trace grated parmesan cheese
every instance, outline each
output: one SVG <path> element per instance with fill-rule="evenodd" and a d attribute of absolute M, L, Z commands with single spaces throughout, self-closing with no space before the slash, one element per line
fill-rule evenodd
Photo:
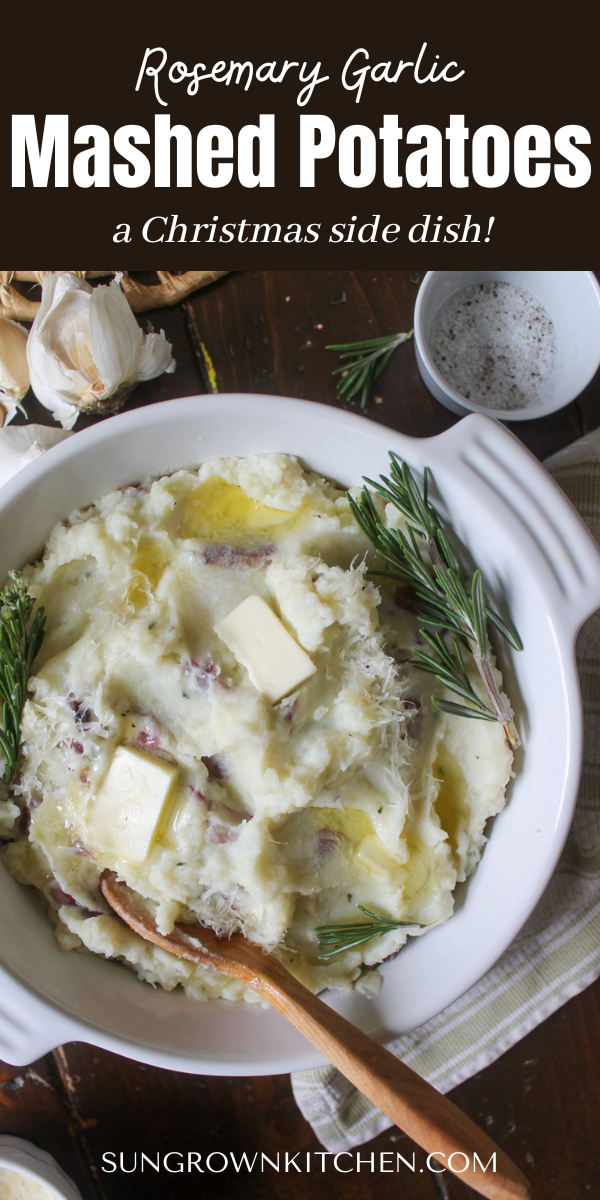
<path fill-rule="evenodd" d="M 0 1167 L 0 1200 L 53 1200 L 55 1193 L 28 1176 L 23 1175 L 20 1171 Z"/>

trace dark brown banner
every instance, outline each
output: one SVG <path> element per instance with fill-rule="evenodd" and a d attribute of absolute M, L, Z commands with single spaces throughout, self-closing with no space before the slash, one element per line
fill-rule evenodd
<path fill-rule="evenodd" d="M 127 261 L 135 266 L 169 263 L 172 268 L 254 266 L 289 267 L 467 267 L 519 261 L 535 267 L 585 265 L 596 249 L 594 167 L 598 104 L 594 89 L 594 44 L 578 4 L 564 13 L 559 28 L 530 6 L 406 11 L 392 4 L 341 10 L 328 4 L 290 11 L 284 26 L 281 7 L 233 8 L 206 16 L 195 5 L 154 20 L 149 9 L 120 12 L 113 2 L 82 22 L 81 7 L 38 18 L 22 69 L 4 89 L 0 115 L 1 176 L 6 242 L 23 261 L 51 263 Z M 6 60 L 22 61 L 23 33 L 21 21 Z"/>

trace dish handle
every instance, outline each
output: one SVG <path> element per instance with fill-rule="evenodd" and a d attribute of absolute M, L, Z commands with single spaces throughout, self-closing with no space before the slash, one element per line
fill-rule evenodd
<path fill-rule="evenodd" d="M 74 1040 L 79 1035 L 71 1019 L 52 1008 L 48 1002 L 40 1000 L 31 991 L 27 990 L 4 970 L 0 992 L 0 1059 L 14 1066 L 26 1066 L 42 1057 L 63 1043 Z"/>
<path fill-rule="evenodd" d="M 479 494 L 485 493 L 489 504 L 514 535 L 515 542 L 521 544 L 544 587 L 552 617 L 562 633 L 575 637 L 582 624 L 600 605 L 600 549 L 581 517 L 557 483 L 516 437 L 498 422 L 474 413 L 438 437 L 445 471 L 450 469 L 457 481 L 472 489 L 474 476 Z"/>

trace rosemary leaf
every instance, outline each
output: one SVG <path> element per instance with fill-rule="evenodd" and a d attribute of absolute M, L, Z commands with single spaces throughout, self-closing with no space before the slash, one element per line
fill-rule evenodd
<path fill-rule="evenodd" d="M 319 954 L 319 959 L 328 959 L 340 953 L 354 948 L 377 937 L 381 937 L 391 931 L 404 927 L 415 927 L 418 922 L 402 921 L 384 917 L 369 910 L 362 905 L 358 905 L 359 910 L 371 919 L 367 922 L 352 922 L 319 926 L 315 930 L 319 944 L 323 948 L 323 952 Z"/>
<path fill-rule="evenodd" d="M 45 617 L 43 607 L 38 608 L 30 621 L 35 601 L 28 592 L 26 584 L 18 572 L 10 572 L 12 586 L 8 585 L 0 594 L 0 696 L 3 702 L 0 748 L 4 756 L 4 783 L 13 783 L 18 771 L 21 715 L 26 696 L 27 684 L 33 663 L 41 648 L 44 636 Z"/>
<path fill-rule="evenodd" d="M 401 333 L 345 344 L 332 344 L 325 348 L 340 353 L 341 365 L 331 373 L 340 376 L 337 385 L 337 397 L 351 400 L 360 392 L 360 407 L 364 411 L 371 387 L 383 370 L 396 348 L 413 336 L 413 329 L 406 333 Z"/>
<path fill-rule="evenodd" d="M 520 652 L 523 648 L 523 644 L 516 630 L 508 624 L 497 614 L 488 608 L 487 613 L 488 622 L 500 633 L 514 650 Z"/>
<path fill-rule="evenodd" d="M 473 575 L 472 586 L 472 604 L 474 619 L 474 623 L 480 654 L 485 655 L 487 649 L 486 612 L 481 571 L 477 570 Z"/>
<path fill-rule="evenodd" d="M 498 720 L 495 713 L 487 709 L 482 705 L 480 709 L 469 708 L 441 698 L 432 697 L 432 705 L 434 709 L 448 713 L 468 718 L 481 719 L 492 721 Z"/>

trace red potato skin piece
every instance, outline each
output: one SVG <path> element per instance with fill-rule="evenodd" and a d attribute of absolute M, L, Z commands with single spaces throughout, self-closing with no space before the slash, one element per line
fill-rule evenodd
<path fill-rule="evenodd" d="M 128 485 L 123 488 L 121 493 L 124 498 L 132 498 L 141 495 L 150 493 L 150 487 L 142 485 L 136 486 L 132 485 Z"/>
<path fill-rule="evenodd" d="M 132 742 L 133 746 L 138 749 L 151 751 L 155 755 L 176 766 L 177 762 L 176 758 L 162 745 L 160 724 L 152 719 L 152 723 L 139 730 Z"/>
<path fill-rule="evenodd" d="M 49 882 L 48 889 L 51 895 L 58 908 L 63 907 L 75 907 L 87 917 L 99 916 L 104 915 L 104 909 L 89 908 L 82 905 L 69 894 L 63 890 L 57 880 L 54 879 Z"/>
<path fill-rule="evenodd" d="M 90 728 L 92 724 L 96 723 L 98 719 L 92 709 L 87 706 L 85 700 L 80 700 L 71 692 L 67 698 L 69 704 L 69 708 L 75 713 L 76 722 L 84 731 Z"/>
<path fill-rule="evenodd" d="M 191 658 L 185 667 L 186 674 L 190 675 L 193 679 L 203 690 L 207 690 L 212 683 L 216 683 L 226 689 L 230 689 L 231 685 L 230 681 L 221 677 L 221 669 L 219 665 L 209 660 L 202 663 L 197 662 Z"/>
<path fill-rule="evenodd" d="M 297 696 L 292 699 L 286 698 L 279 704 L 279 711 L 283 719 L 291 724 L 293 722 L 298 706 L 298 698 Z"/>
<path fill-rule="evenodd" d="M 317 832 L 316 839 L 316 854 L 320 857 L 329 857 L 339 849 L 341 842 L 341 835 L 330 828 L 324 827 Z"/>
<path fill-rule="evenodd" d="M 270 544 L 254 548 L 240 547 L 225 544 L 216 543 L 206 546 L 202 554 L 203 561 L 208 565 L 230 568 L 245 566 L 265 568 L 273 561 L 271 557 L 275 550 L 275 545 Z"/>
<path fill-rule="evenodd" d="M 237 840 L 238 835 L 237 830 L 231 829 L 227 827 L 218 825 L 209 826 L 207 834 L 207 839 L 210 843 L 219 845 L 231 842 Z"/>
<path fill-rule="evenodd" d="M 42 802 L 42 799 L 29 795 L 23 797 L 24 805 L 21 814 L 21 827 L 24 834 L 29 835 L 32 814 L 39 806 Z"/>
<path fill-rule="evenodd" d="M 214 844 L 223 844 L 236 840 L 239 832 L 236 827 L 232 828 L 230 824 L 219 824 L 219 817 L 230 821 L 234 820 L 239 825 L 250 819 L 250 814 L 242 813 L 217 800 L 213 800 L 200 790 L 192 785 L 188 787 L 193 797 L 205 806 L 208 816 L 208 825 L 206 835 L 207 840 Z"/>
<path fill-rule="evenodd" d="M 210 780 L 221 780 L 227 778 L 228 774 L 222 755 L 212 755 L 210 756 L 202 756 L 200 760 L 207 769 Z"/>
<path fill-rule="evenodd" d="M 74 849 L 77 854 L 91 861 L 96 861 L 96 857 L 81 841 L 75 840 L 72 844 Z"/>
<path fill-rule="evenodd" d="M 74 898 L 63 890 L 57 880 L 53 879 L 49 884 L 48 887 L 52 897 L 58 906 L 80 907 Z"/>

